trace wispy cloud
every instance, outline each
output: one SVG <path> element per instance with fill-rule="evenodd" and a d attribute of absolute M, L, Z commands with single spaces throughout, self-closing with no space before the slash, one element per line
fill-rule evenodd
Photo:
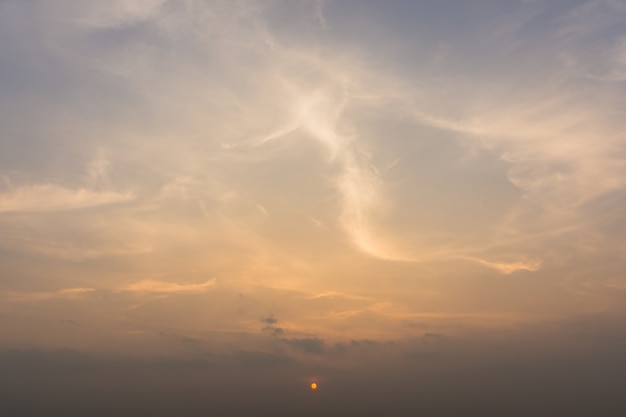
<path fill-rule="evenodd" d="M 464 256 L 459 256 L 458 259 L 462 259 L 478 263 L 492 269 L 494 269 L 504 274 L 511 274 L 511 273 L 524 270 L 533 272 L 539 270 L 541 266 L 541 261 L 537 259 L 533 260 L 525 261 L 503 262 L 496 262 L 474 257 Z"/>
<path fill-rule="evenodd" d="M 373 167 L 368 152 L 355 135 L 356 130 L 348 123 L 343 121 L 343 114 L 350 101 L 350 92 L 344 80 L 340 77 L 327 79 L 325 86 L 311 89 L 290 80 L 285 82 L 290 86 L 288 96 L 295 109 L 291 120 L 256 142 L 256 146 L 277 140 L 299 130 L 308 135 L 326 150 L 329 164 L 339 169 L 334 181 L 340 196 L 341 204 L 340 220 L 344 228 L 358 248 L 373 256 L 386 259 L 396 259 L 397 257 L 380 238 L 376 238 L 372 229 L 371 218 L 383 209 L 381 189 L 382 183 L 377 172 Z M 327 67 L 318 69 L 324 72 L 328 71 Z"/>
<path fill-rule="evenodd" d="M 374 301 L 374 298 L 357 295 L 349 294 L 341 292 L 333 291 L 328 291 L 326 292 L 316 293 L 305 297 L 308 299 L 323 299 L 328 298 L 332 299 L 336 298 L 341 299 L 355 300 L 366 301 Z"/>
<path fill-rule="evenodd" d="M 2 176 L 7 186 L 5 191 L 0 194 L 0 212 L 37 212 L 74 210 L 132 201 L 136 197 L 130 192 L 119 192 L 114 190 L 108 175 L 110 163 L 103 150 L 99 150 L 96 158 L 89 164 L 87 180 L 88 186 L 84 187 L 72 188 L 51 182 L 38 183 L 19 186 L 13 186 L 9 178 Z"/>
<path fill-rule="evenodd" d="M 165 2 L 165 0 L 132 0 L 128 1 L 122 0 L 114 0 L 102 5 L 83 7 L 78 6 L 74 16 L 77 22 L 94 27 L 117 27 L 121 25 L 131 25 L 158 16 L 161 7 Z"/>
<path fill-rule="evenodd" d="M 94 191 L 86 188 L 72 189 L 53 184 L 38 184 L 18 187 L 10 191 L 0 194 L 0 212 L 34 212 L 74 210 L 124 202 L 133 200 L 134 196 L 130 192 L 124 193 L 120 193 L 112 191 Z"/>
<path fill-rule="evenodd" d="M 119 292 L 126 292 L 140 294 L 161 294 L 165 295 L 172 294 L 195 294 L 205 292 L 214 286 L 216 282 L 214 278 L 201 283 L 188 283 L 190 284 L 161 281 L 147 279 L 118 289 Z"/>
<path fill-rule="evenodd" d="M 57 299 L 68 299 L 70 300 L 79 299 L 90 293 L 97 291 L 92 288 L 75 287 L 77 288 L 68 288 L 59 290 L 44 292 L 8 291 L 3 293 L 4 297 L 9 301 L 16 302 L 33 302 Z"/>

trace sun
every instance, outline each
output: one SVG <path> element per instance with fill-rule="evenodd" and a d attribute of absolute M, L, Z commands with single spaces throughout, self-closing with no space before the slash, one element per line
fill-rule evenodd
<path fill-rule="evenodd" d="M 312 382 L 314 383 L 311 383 L 310 388 L 313 390 L 317 390 L 318 386 L 316 382 Z"/>

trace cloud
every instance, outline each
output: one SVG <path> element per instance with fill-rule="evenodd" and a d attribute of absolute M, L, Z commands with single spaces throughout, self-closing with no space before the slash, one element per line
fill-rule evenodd
<path fill-rule="evenodd" d="M 321 354 L 325 353 L 325 344 L 324 340 L 317 338 L 295 338 L 293 339 L 279 339 L 284 343 L 296 350 L 309 354 L 321 355 Z"/>
<path fill-rule="evenodd" d="M 0 213 L 5 212 L 34 212 L 57 211 L 75 210 L 85 208 L 101 206 L 130 201 L 134 199 L 132 193 L 121 193 L 110 191 L 95 191 L 83 188 L 79 189 L 71 189 L 53 184 L 35 184 L 37 185 L 24 186 L 16 188 L 10 191 L 0 194 Z"/>
<path fill-rule="evenodd" d="M 376 171 L 372 166 L 368 152 L 354 135 L 355 130 L 348 123 L 343 121 L 343 114 L 350 101 L 351 92 L 345 80 L 338 76 L 333 77 L 329 71 L 318 60 L 311 60 L 324 81 L 321 86 L 309 88 L 285 74 L 285 81 L 289 86 L 287 99 L 295 104 L 295 109 L 291 117 L 285 124 L 256 142 L 255 146 L 260 146 L 279 139 L 299 130 L 306 133 L 327 151 L 329 165 L 338 167 L 339 171 L 336 175 L 334 182 L 341 198 L 341 223 L 357 247 L 370 255 L 385 259 L 397 258 L 380 239 L 375 237 L 371 227 L 371 217 L 383 208 L 381 192 L 382 183 Z M 293 59 L 287 51 L 283 60 Z"/>
<path fill-rule="evenodd" d="M 277 319 L 275 318 L 273 314 L 269 314 L 271 315 L 262 318 L 261 321 L 267 324 L 272 325 L 276 323 L 277 323 Z"/>
<path fill-rule="evenodd" d="M 55 291 L 41 292 L 10 291 L 2 293 L 7 300 L 13 302 L 34 302 L 47 300 L 60 299 L 74 300 L 83 298 L 86 295 L 97 290 L 91 288 L 75 287 L 77 288 L 67 288 Z"/>
<path fill-rule="evenodd" d="M 541 266 L 541 261 L 539 260 L 520 261 L 512 262 L 494 262 L 483 259 L 466 256 L 459 256 L 458 259 L 462 259 L 478 263 L 487 267 L 498 271 L 504 274 L 510 274 L 519 271 L 523 270 L 533 272 L 539 270 Z"/>
<path fill-rule="evenodd" d="M 348 120 L 344 120 L 344 114 L 352 99 L 352 95 L 357 94 L 360 88 L 353 80 L 340 78 L 331 80 L 332 84 L 325 90 L 317 90 L 308 96 L 302 93 L 299 99 L 303 101 L 301 118 L 302 128 L 327 149 L 329 161 L 339 167 L 339 172 L 334 180 L 341 197 L 341 212 L 339 217 L 344 228 L 356 246 L 364 252 L 381 259 L 398 260 L 404 259 L 393 251 L 384 240 L 373 229 L 373 220 L 384 212 L 384 207 L 382 190 L 384 185 L 377 171 L 372 164 L 370 154 L 358 137 L 355 129 Z"/>
<path fill-rule="evenodd" d="M 128 1 L 114 0 L 105 4 L 93 5 L 89 7 L 84 7 L 74 4 L 75 8 L 74 13 L 70 15 L 76 22 L 98 28 L 113 28 L 137 24 L 157 17 L 161 14 L 163 5 L 167 0 L 132 0 Z"/>
<path fill-rule="evenodd" d="M 121 288 L 116 291 L 140 294 L 193 294 L 202 293 L 215 286 L 217 280 L 213 279 L 210 279 L 202 283 L 192 283 L 186 284 L 146 279 Z"/>
<path fill-rule="evenodd" d="M 269 213 L 266 208 L 262 205 L 258 203 L 257 202 L 256 206 L 259 211 L 260 211 L 263 216 L 268 217 L 269 215 Z"/>
<path fill-rule="evenodd" d="M 353 300 L 366 301 L 375 301 L 374 298 L 344 293 L 336 291 L 328 291 L 326 292 L 318 293 L 305 297 L 308 299 L 323 299 L 327 298 L 334 299 L 336 298 L 341 299 Z"/>
<path fill-rule="evenodd" d="M 96 153 L 96 158 L 88 164 L 88 170 L 86 180 L 88 187 L 71 188 L 52 182 L 38 183 L 14 187 L 10 179 L 6 176 L 2 176 L 6 184 L 6 190 L 0 194 L 0 212 L 37 212 L 66 211 L 103 206 L 131 201 L 136 198 L 132 192 L 120 192 L 113 190 L 112 184 L 108 174 L 110 162 L 104 149 L 100 148 Z"/>
<path fill-rule="evenodd" d="M 270 315 L 262 318 L 261 320 L 262 322 L 267 324 L 267 326 L 263 327 L 262 330 L 264 332 L 270 332 L 272 336 L 279 336 L 281 335 L 285 332 L 282 328 L 275 325 L 278 321 L 274 316 L 275 315 L 271 314 Z"/>

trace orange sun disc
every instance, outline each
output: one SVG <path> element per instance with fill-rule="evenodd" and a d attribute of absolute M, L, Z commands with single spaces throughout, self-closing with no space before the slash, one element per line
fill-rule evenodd
<path fill-rule="evenodd" d="M 310 386 L 312 390 L 316 390 L 318 386 L 317 387 L 317 383 L 313 382 Z"/>

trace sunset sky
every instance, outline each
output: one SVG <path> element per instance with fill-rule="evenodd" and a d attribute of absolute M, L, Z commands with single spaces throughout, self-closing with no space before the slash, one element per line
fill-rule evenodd
<path fill-rule="evenodd" d="M 626 1 L 622 0 L 0 0 L 0 392 L 15 415 L 187 415 L 466 416 L 626 416 L 626 185 Z"/>

